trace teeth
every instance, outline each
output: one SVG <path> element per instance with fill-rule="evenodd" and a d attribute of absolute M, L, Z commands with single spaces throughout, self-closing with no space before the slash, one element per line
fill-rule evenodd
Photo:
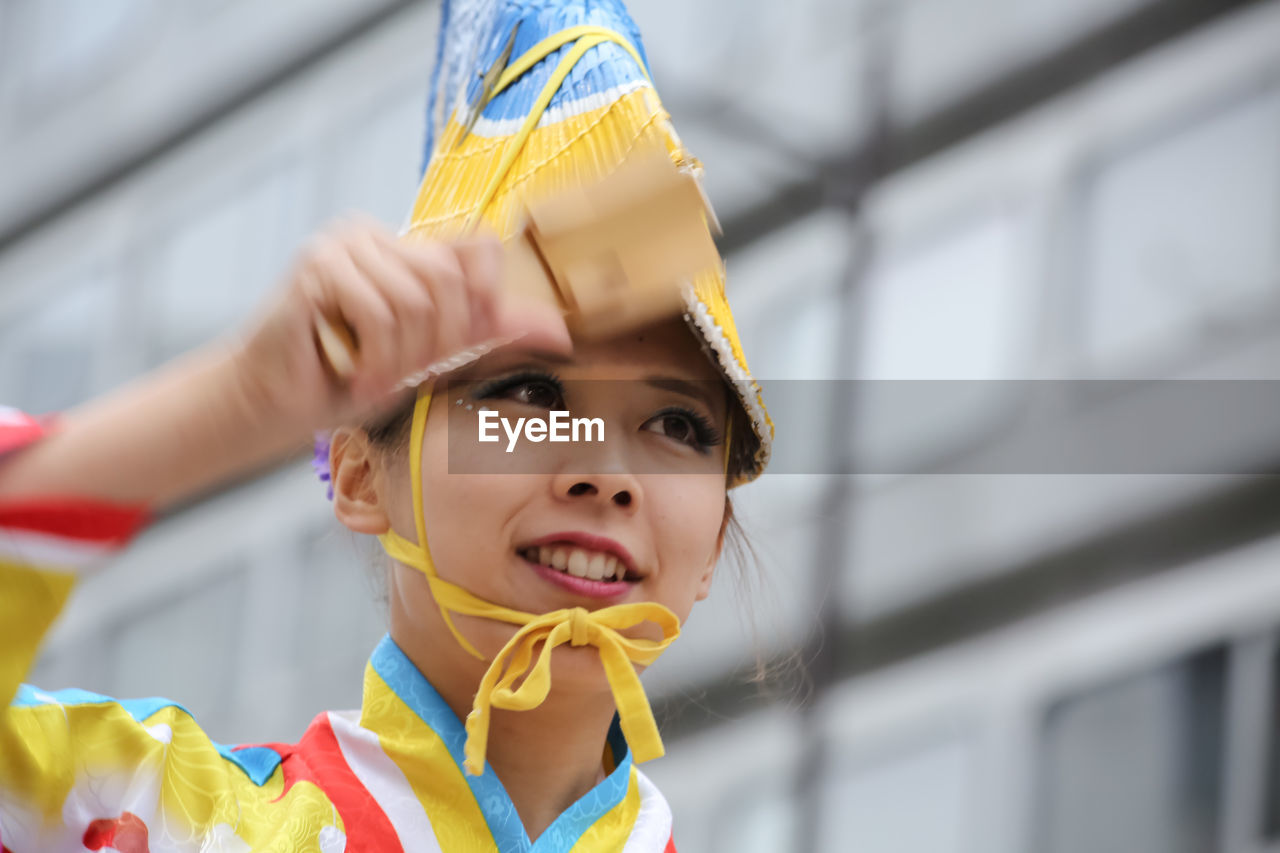
<path fill-rule="evenodd" d="M 626 568 L 615 555 L 586 551 L 582 549 L 551 546 L 540 546 L 526 549 L 521 553 L 528 559 L 578 577 L 599 580 L 622 580 L 625 576 Z"/>
<path fill-rule="evenodd" d="M 605 555 L 598 553 L 591 557 L 588 564 L 587 571 L 587 577 L 598 580 L 603 579 L 606 560 Z"/>

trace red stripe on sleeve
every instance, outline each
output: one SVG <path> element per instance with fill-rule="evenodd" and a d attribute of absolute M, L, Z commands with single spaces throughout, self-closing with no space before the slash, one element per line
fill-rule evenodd
<path fill-rule="evenodd" d="M 382 853 L 401 849 L 399 838 L 382 808 L 353 773 L 343 757 L 327 716 L 323 713 L 316 718 L 297 745 L 263 744 L 281 754 L 284 779 L 283 798 L 298 781 L 311 781 L 326 794 L 342 818 L 347 841 L 345 853 Z"/>
<path fill-rule="evenodd" d="M 672 835 L 669 839 L 665 848 L 664 853 L 677 853 L 676 848 L 674 844 L 674 836 Z"/>
<path fill-rule="evenodd" d="M 144 506 L 119 504 L 98 500 L 69 497 L 54 498 L 12 499 L 0 502 L 0 528 L 46 534 L 108 546 L 126 544 L 152 517 Z"/>

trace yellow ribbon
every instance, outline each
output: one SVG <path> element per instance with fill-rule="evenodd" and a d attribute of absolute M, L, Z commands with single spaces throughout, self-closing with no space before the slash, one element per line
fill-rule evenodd
<path fill-rule="evenodd" d="M 679 620 L 671 610 L 655 602 L 620 604 L 591 611 L 578 607 L 534 615 L 488 602 L 439 577 L 428 551 L 422 502 L 421 453 L 431 389 L 420 387 L 414 410 L 410 441 L 410 475 L 417 544 L 390 530 L 378 538 L 389 556 L 424 573 L 446 626 L 464 649 L 481 660 L 485 657 L 458 631 L 450 612 L 498 620 L 521 626 L 491 662 L 480 683 L 466 722 L 465 771 L 473 776 L 483 774 L 491 709 L 529 710 L 543 703 L 550 691 L 550 651 L 563 644 L 596 646 L 617 707 L 621 727 L 637 763 L 661 756 L 664 751 L 653 715 L 633 663 L 649 665 L 680 635 Z M 646 621 L 654 622 L 664 633 L 661 641 L 628 638 L 618 632 Z M 534 660 L 537 644 L 543 644 Z"/>
<path fill-rule="evenodd" d="M 507 145 L 496 169 L 464 227 L 468 233 L 478 224 L 483 212 L 497 192 L 498 188 L 554 96 L 579 60 L 593 47 L 609 42 L 619 45 L 630 54 L 647 78 L 648 72 L 638 52 L 622 35 L 603 27 L 584 25 L 569 28 L 543 39 L 511 63 L 500 76 L 489 96 L 490 100 L 514 82 L 537 63 L 566 44 L 574 44 L 560 60 L 532 105 L 519 130 Z M 486 104 L 478 103 L 475 110 L 483 110 Z"/>

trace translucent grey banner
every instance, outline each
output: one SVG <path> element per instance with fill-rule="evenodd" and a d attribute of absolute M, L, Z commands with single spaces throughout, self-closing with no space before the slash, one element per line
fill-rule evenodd
<path fill-rule="evenodd" d="M 913 474 L 1268 474 L 1280 471 L 1280 382 L 1273 380 L 1066 380 L 984 381 L 766 380 L 759 383 L 777 431 L 768 474 L 908 475 Z M 506 390 L 500 398 L 476 398 L 476 383 L 460 383 L 450 391 L 448 470 L 453 473 L 519 473 L 626 471 L 638 474 L 705 474 L 723 466 L 724 384 L 714 382 L 661 386 L 638 379 L 563 382 L 560 400 L 550 391 Z M 562 405 L 561 428 L 568 437 L 579 419 L 577 435 L 559 443 L 529 433 L 527 421 L 515 437 L 498 419 L 547 418 L 551 406 L 531 403 Z M 681 409 L 711 414 L 721 443 L 700 453 L 692 424 L 686 425 Z M 602 421 L 604 441 L 584 440 L 586 421 Z M 481 444 L 481 416 L 485 408 L 489 439 Z"/>

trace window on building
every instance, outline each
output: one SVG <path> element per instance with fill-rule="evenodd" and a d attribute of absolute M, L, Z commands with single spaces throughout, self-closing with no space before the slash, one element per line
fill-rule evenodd
<path fill-rule="evenodd" d="M 947 737 L 924 742 L 872 760 L 846 760 L 834 769 L 830 782 L 823 789 L 821 828 L 819 850 L 849 850 L 861 853 L 959 853 L 973 849 L 969 818 L 974 806 L 970 793 L 975 789 L 973 745 L 966 738 Z"/>
<path fill-rule="evenodd" d="M 336 146 L 326 154 L 334 163 L 328 208 L 333 216 L 346 215 L 353 211 L 362 211 L 396 228 L 405 221 L 415 197 L 420 174 L 424 95 L 419 86 L 390 94 L 366 115 L 350 117 L 335 135 Z"/>
<path fill-rule="evenodd" d="M 1141 850 L 1168 853 L 1217 853 L 1223 763 L 1226 650 L 1220 647 L 1122 681 L 1061 699 L 1048 710 L 1043 727 L 1041 808 L 1037 836 L 1028 848 L 1053 853 L 1130 853 Z"/>
<path fill-rule="evenodd" d="M 797 804 L 794 796 L 782 787 L 767 780 L 758 780 L 749 788 L 735 792 L 717 821 L 713 833 L 715 853 L 773 853 L 777 851 L 793 849 L 797 835 Z"/>
<path fill-rule="evenodd" d="M 838 359 L 840 336 L 840 286 L 849 264 L 850 219 L 842 213 L 827 211 L 806 218 L 731 256 L 726 262 L 727 287 L 732 296 L 735 319 L 753 375 L 759 379 L 777 432 L 770 472 L 791 474 L 825 472 L 829 458 L 830 408 L 842 376 Z"/>
<path fill-rule="evenodd" d="M 13 4 L 13 9 L 6 9 L 6 24 L 13 29 L 13 36 L 5 40 L 15 48 L 4 68 L 6 73 L 24 81 L 20 94 L 24 116 L 48 109 L 49 105 L 95 85 L 120 67 L 129 57 L 129 50 L 153 35 L 161 17 L 147 0 L 121 0 L 105 3 L 94 0 L 40 0 Z"/>
<path fill-rule="evenodd" d="M 1254 321 L 1280 294 L 1280 131 L 1280 91 L 1228 105 L 1211 114 L 1199 114 L 1173 132 L 1121 154 L 1103 164 L 1086 188 L 1082 209 L 1085 245 L 1084 274 L 1088 296 L 1084 314 L 1084 349 L 1088 362 L 1099 372 L 1147 366 L 1197 347 L 1212 334 Z"/>
<path fill-rule="evenodd" d="M 860 94 L 859 62 L 865 54 L 864 34 L 877 4 L 876 0 L 797 0 L 784 4 L 762 0 L 736 0 L 730 8 L 717 4 L 691 4 L 683 0 L 649 0 L 629 4 L 642 32 L 650 35 L 645 45 L 653 73 L 663 81 L 663 90 L 684 136 L 686 130 L 720 128 L 723 132 L 719 146 L 768 152 L 772 148 L 774 160 L 803 161 L 848 149 L 863 122 Z M 703 146 L 706 136 L 702 132 L 689 141 L 692 151 L 709 164 L 709 180 L 718 185 L 723 153 Z M 723 77 L 734 79 L 737 91 L 751 93 L 749 98 L 729 98 L 714 82 Z M 747 190 L 761 181 L 750 174 L 742 174 L 741 189 Z"/>
<path fill-rule="evenodd" d="M 1262 813 L 1262 837 L 1273 844 L 1280 841 L 1280 645 L 1272 655 L 1270 690 L 1270 708 L 1266 717 L 1268 721 L 1267 734 L 1266 777 Z"/>
<path fill-rule="evenodd" d="M 246 178 L 228 194 L 206 207 L 195 200 L 210 189 L 208 184 L 195 188 L 187 197 L 191 206 L 188 218 L 179 220 L 175 229 L 158 250 L 147 285 L 147 298 L 141 308 L 148 315 L 153 338 L 149 347 L 152 362 L 157 364 L 224 332 L 243 320 L 286 272 L 304 237 L 303 217 L 304 172 L 300 167 L 283 165 Z"/>
<path fill-rule="evenodd" d="M 1055 51 L 1151 0 L 1077 0 L 1068 4 L 1054 0 L 907 0 L 887 6 L 896 17 L 897 35 L 891 70 L 895 112 L 905 121 L 917 120 L 995 81 L 1026 64 Z"/>
<path fill-rule="evenodd" d="M 298 679 L 292 702 L 297 704 L 293 717 L 301 725 L 322 710 L 360 707 L 364 665 L 388 626 L 385 608 L 385 556 L 372 549 L 360 550 L 353 546 L 356 537 L 335 522 L 305 532 L 299 541 L 297 565 L 292 569 L 299 590 L 291 660 Z"/>
<path fill-rule="evenodd" d="M 112 272 L 88 276 L 63 286 L 52 286 L 46 289 L 47 298 L 24 311 L 0 329 L 0 400 L 28 411 L 39 413 L 58 411 L 83 401 L 109 384 L 111 367 L 108 349 L 115 333 L 117 277 Z"/>
<path fill-rule="evenodd" d="M 994 427 L 1022 385 L 1001 380 L 1026 378 L 1031 368 L 1034 340 L 1036 296 L 1018 248 L 1026 242 L 1024 221 L 1007 212 L 975 216 L 927 241 L 886 252 L 875 259 L 865 281 L 867 309 L 862 346 L 849 370 L 861 379 L 851 432 L 858 452 L 860 473 L 889 474 L 917 470 Z"/>

